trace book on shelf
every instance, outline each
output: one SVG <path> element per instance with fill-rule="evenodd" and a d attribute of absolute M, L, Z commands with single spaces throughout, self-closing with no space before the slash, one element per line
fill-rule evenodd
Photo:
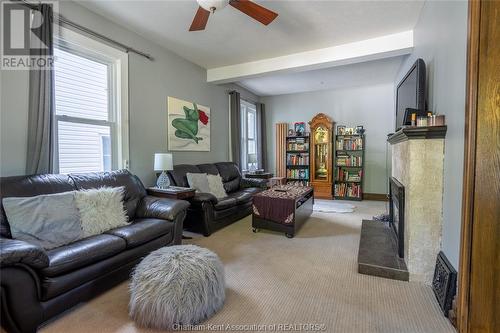
<path fill-rule="evenodd" d="M 287 178 L 292 179 L 308 180 L 309 178 L 309 170 L 307 169 L 288 169 L 287 172 Z"/>
<path fill-rule="evenodd" d="M 338 183 L 334 185 L 334 196 L 338 197 L 353 198 L 361 198 L 362 191 L 361 190 L 361 185 L 359 184 Z"/>
<path fill-rule="evenodd" d="M 336 149 L 339 150 L 362 150 L 363 148 L 363 141 L 362 137 L 351 138 L 337 137 L 336 144 Z"/>
<path fill-rule="evenodd" d="M 351 182 L 361 182 L 362 178 L 362 175 L 363 171 L 361 170 L 353 171 L 344 169 L 339 167 L 337 170 L 337 179 L 338 181 Z"/>
<path fill-rule="evenodd" d="M 309 154 L 294 154 L 288 153 L 287 156 L 287 165 L 293 166 L 298 165 L 309 165 Z"/>
<path fill-rule="evenodd" d="M 363 160 L 362 156 L 351 155 L 345 154 L 338 154 L 336 158 L 336 162 L 337 166 L 356 166 L 361 167 L 362 165 Z"/>

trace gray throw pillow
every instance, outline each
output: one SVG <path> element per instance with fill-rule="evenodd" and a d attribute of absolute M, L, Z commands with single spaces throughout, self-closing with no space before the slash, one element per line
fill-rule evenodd
<path fill-rule="evenodd" d="M 11 230 L 12 238 L 22 240 L 40 246 L 46 249 L 51 249 L 57 247 L 76 241 L 82 237 L 83 233 L 80 221 L 80 215 L 75 203 L 75 191 L 42 195 L 31 197 L 9 197 L 2 200 L 3 205 Z"/>
<path fill-rule="evenodd" d="M 187 173 L 186 176 L 190 187 L 195 189 L 197 193 L 198 192 L 205 193 L 210 193 L 210 189 L 208 181 L 207 174 L 205 173 Z"/>

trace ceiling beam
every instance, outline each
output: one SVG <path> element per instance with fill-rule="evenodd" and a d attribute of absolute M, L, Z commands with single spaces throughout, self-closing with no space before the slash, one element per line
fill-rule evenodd
<path fill-rule="evenodd" d="M 413 48 L 413 31 L 407 31 L 399 33 L 326 48 L 286 55 L 278 57 L 214 68 L 207 69 L 207 82 L 215 83 L 219 84 L 240 81 L 240 80 L 272 73 L 283 73 L 319 69 L 350 64 L 409 54 Z"/>

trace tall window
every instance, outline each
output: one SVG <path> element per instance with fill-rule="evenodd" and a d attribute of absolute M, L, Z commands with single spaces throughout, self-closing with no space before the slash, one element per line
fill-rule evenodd
<path fill-rule="evenodd" d="M 78 36 L 73 32 L 65 32 L 69 35 L 61 35 L 54 50 L 55 58 L 55 148 L 56 170 L 60 173 L 87 172 L 109 171 L 127 166 L 128 151 L 124 153 L 128 146 L 124 139 L 128 138 L 126 119 L 123 115 L 122 82 L 120 82 L 123 72 L 120 56 L 116 57 L 116 50 L 107 53 L 109 47 L 105 45 L 98 45 L 96 41 L 88 41 L 86 37 Z"/>
<path fill-rule="evenodd" d="M 258 162 L 257 147 L 257 124 L 256 109 L 256 105 L 243 100 L 241 100 L 241 134 L 242 144 L 241 142 L 242 151 L 241 162 L 244 170 L 253 170 L 257 169 Z"/>

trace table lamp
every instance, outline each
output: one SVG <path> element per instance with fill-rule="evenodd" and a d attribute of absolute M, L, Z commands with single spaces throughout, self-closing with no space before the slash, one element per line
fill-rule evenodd
<path fill-rule="evenodd" d="M 173 170 L 173 161 L 172 154 L 168 153 L 155 153 L 154 158 L 154 171 L 161 172 L 161 173 L 157 180 L 156 186 L 159 188 L 168 188 L 170 185 L 170 180 L 167 173 L 168 170 Z"/>

